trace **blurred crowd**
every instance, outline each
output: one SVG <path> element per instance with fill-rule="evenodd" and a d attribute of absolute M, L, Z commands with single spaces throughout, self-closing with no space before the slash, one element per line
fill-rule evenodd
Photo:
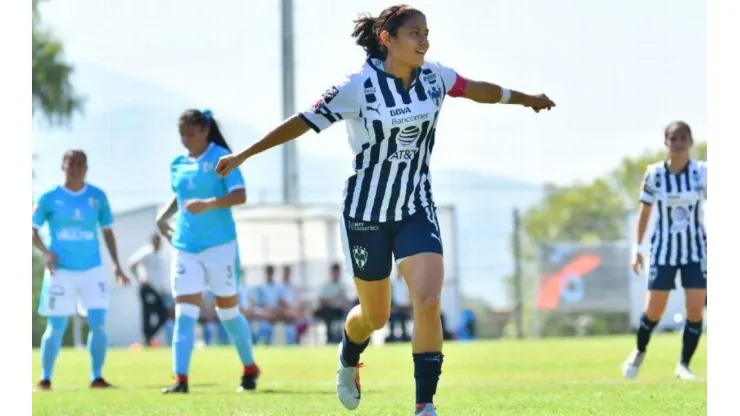
<path fill-rule="evenodd" d="M 264 265 L 264 283 L 252 285 L 245 273 L 246 267 L 237 267 L 240 279 L 239 296 L 240 310 L 252 325 L 254 343 L 272 344 L 276 328 L 282 328 L 283 343 L 287 344 L 318 343 L 337 343 L 341 341 L 345 318 L 349 310 L 359 302 L 348 288 L 341 263 L 333 263 L 327 271 L 327 277 L 317 292 L 310 293 L 294 282 L 293 271 L 290 265 Z M 157 336 L 164 330 L 168 344 L 172 342 L 174 303 L 169 286 L 169 266 L 161 254 L 161 237 L 153 235 L 150 241 L 139 249 L 128 261 L 133 276 L 138 280 L 142 308 L 143 340 L 146 345 L 155 346 Z M 394 271 L 391 282 L 391 313 L 385 342 L 411 341 L 412 304 L 407 286 L 401 275 Z M 225 330 L 218 320 L 212 295 L 205 295 L 202 300 L 200 319 L 202 341 L 206 344 L 228 344 L 229 340 Z"/>

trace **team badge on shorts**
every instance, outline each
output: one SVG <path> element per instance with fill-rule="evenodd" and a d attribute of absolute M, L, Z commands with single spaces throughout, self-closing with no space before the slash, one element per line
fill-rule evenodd
<path fill-rule="evenodd" d="M 363 247 L 359 246 L 355 246 L 352 251 L 352 255 L 355 263 L 359 269 L 363 269 L 367 262 L 368 258 L 368 254 L 367 250 Z"/>

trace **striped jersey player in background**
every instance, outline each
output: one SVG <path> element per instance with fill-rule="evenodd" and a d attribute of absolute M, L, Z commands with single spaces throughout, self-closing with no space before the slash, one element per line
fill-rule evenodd
<path fill-rule="evenodd" d="M 360 304 L 349 311 L 342 342 L 339 346 L 336 385 L 338 398 L 347 409 L 356 409 L 360 403 L 359 359 L 373 332 L 385 326 L 390 314 L 390 273 L 394 256 L 409 287 L 413 305 L 414 330 L 412 344 L 416 390 L 416 415 L 436 415 L 433 402 L 443 361 L 440 302 L 443 280 L 443 250 L 431 187 L 430 161 L 436 138 L 436 125 L 445 97 L 464 97 L 479 103 L 504 103 L 520 105 L 539 111 L 553 107 L 554 103 L 544 95 L 533 96 L 502 88 L 494 84 L 465 79 L 449 66 L 425 60 L 429 45 L 426 17 L 420 10 L 402 5 L 384 9 L 377 18 L 365 14 L 357 20 L 353 36 L 368 56 L 359 70 L 326 91 L 311 109 L 290 118 L 258 142 L 238 154 L 222 157 L 216 169 L 223 176 L 252 156 L 300 136 L 310 129 L 318 133 L 341 121 L 346 121 L 349 144 L 355 155 L 353 160 L 354 174 L 347 180 L 344 193 L 341 231 L 348 271 L 352 270 Z"/>
<path fill-rule="evenodd" d="M 98 228 L 102 228 L 103 236 L 113 264 L 115 278 L 120 284 L 129 285 L 129 278 L 123 273 L 119 260 L 115 236 L 112 227 L 114 219 L 105 191 L 86 182 L 87 156 L 82 150 L 69 150 L 63 157 L 62 168 L 65 174 L 65 182 L 42 195 L 35 207 L 32 219 L 34 246 L 47 258 L 47 269 L 43 279 L 41 295 L 38 308 L 39 314 L 47 318 L 47 326 L 40 345 L 42 374 L 36 388 L 40 390 L 50 390 L 53 368 L 62 344 L 62 340 L 67 327 L 68 317 L 77 313 L 79 303 L 87 317 L 89 332 L 87 344 L 91 360 L 91 388 L 107 388 L 112 386 L 101 376 L 108 346 L 105 324 L 109 300 L 107 275 L 101 266 L 100 243 L 98 236 Z M 50 245 L 46 246 L 40 237 L 39 229 L 47 223 L 49 227 Z"/>
<path fill-rule="evenodd" d="M 194 346 L 195 326 L 200 314 L 201 297 L 208 289 L 213 293 L 217 313 L 236 349 L 243 365 L 243 371 L 239 391 L 255 389 L 260 371 L 253 358 L 251 328 L 239 309 L 237 296 L 238 282 L 235 267 L 237 253 L 236 226 L 230 207 L 246 203 L 246 187 L 242 176 L 238 169 L 222 179 L 215 174 L 214 167 L 220 157 L 231 152 L 210 110 L 186 110 L 179 119 L 180 136 L 187 153 L 175 158 L 170 166 L 171 182 L 174 195 L 158 215 L 157 222 L 162 233 L 171 243 L 173 250 L 171 276 L 173 295 L 175 299 L 175 320 L 173 348 L 174 385 L 162 389 L 163 393 L 189 393 L 189 365 Z M 173 231 L 164 219 L 177 208 L 177 216 Z"/>
<path fill-rule="evenodd" d="M 703 206 L 707 196 L 707 162 L 691 159 L 689 154 L 693 141 L 691 129 L 686 123 L 678 121 L 670 124 L 664 134 L 668 155 L 666 160 L 649 166 L 643 178 L 637 227 L 637 238 L 632 265 L 634 272 L 641 274 L 644 264 L 642 250 L 651 210 L 655 210 L 657 220 L 650 242 L 649 274 L 647 304 L 637 333 L 637 348 L 623 364 L 623 375 L 628 378 L 636 378 L 644 358 L 651 333 L 663 315 L 671 291 L 675 289 L 675 281 L 679 270 L 686 297 L 686 319 L 683 334 L 683 344 L 675 375 L 682 379 L 695 379 L 688 365 L 697 347 L 703 328 L 703 311 L 706 297 L 707 279 L 706 263 L 707 255 L 707 243 L 704 223 Z"/>

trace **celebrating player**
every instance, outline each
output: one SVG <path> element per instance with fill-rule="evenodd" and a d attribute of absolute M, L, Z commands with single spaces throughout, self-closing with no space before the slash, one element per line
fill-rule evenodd
<path fill-rule="evenodd" d="M 105 330 L 105 323 L 108 306 L 107 277 L 101 266 L 100 245 L 97 227 L 103 228 L 103 236 L 114 266 L 114 276 L 119 283 L 126 285 L 130 282 L 124 274 L 119 262 L 115 237 L 112 229 L 113 217 L 106 194 L 99 188 L 86 183 L 87 155 L 81 150 L 69 150 L 64 154 L 62 168 L 65 174 L 65 182 L 42 195 L 35 207 L 32 219 L 32 237 L 34 246 L 45 256 L 47 263 L 38 310 L 39 314 L 47 318 L 47 326 L 41 342 L 41 379 L 36 386 L 37 390 L 50 390 L 54 364 L 61 347 L 69 316 L 76 313 L 78 300 L 86 313 L 89 329 L 87 344 L 91 359 L 91 388 L 104 388 L 113 387 L 101 376 L 107 350 L 107 336 Z M 40 237 L 39 230 L 47 221 L 49 226 L 50 246 L 46 246 Z"/>
<path fill-rule="evenodd" d="M 353 161 L 355 173 L 347 180 L 343 200 L 342 233 L 345 257 L 353 274 L 360 304 L 349 312 L 339 353 L 336 383 L 337 394 L 345 408 L 354 409 L 360 404 L 359 358 L 373 332 L 387 324 L 390 312 L 390 272 L 394 256 L 412 296 L 414 327 L 412 345 L 416 384 L 416 415 L 437 415 L 432 404 L 443 362 L 440 300 L 443 282 L 442 243 L 431 190 L 430 157 L 435 141 L 436 124 L 445 96 L 464 97 L 479 103 L 510 103 L 532 108 L 535 112 L 555 106 L 546 95 L 534 96 L 503 88 L 494 84 L 466 79 L 451 68 L 424 58 L 429 49 L 428 30 L 425 15 L 417 9 L 403 5 L 386 8 L 378 17 L 360 16 L 352 35 L 368 55 L 360 70 L 326 91 L 313 108 L 287 120 L 257 143 L 237 154 L 222 157 L 216 169 L 223 176 L 252 156 L 300 136 L 310 129 L 319 133 L 342 119 L 346 121 L 350 145 L 355 155 Z"/>
<path fill-rule="evenodd" d="M 173 349 L 175 384 L 162 390 L 163 393 L 189 393 L 188 372 L 194 341 L 194 329 L 200 313 L 201 295 L 209 289 L 215 297 L 216 310 L 238 352 L 244 367 L 239 390 L 255 390 L 259 369 L 253 359 L 251 331 L 248 323 L 238 308 L 235 262 L 237 253 L 236 230 L 231 207 L 246 202 L 245 183 L 238 169 L 221 179 L 214 171 L 214 167 L 220 157 L 229 154 L 230 150 L 210 110 L 186 110 L 179 119 L 179 132 L 188 154 L 176 157 L 170 168 L 172 189 L 175 194 L 158 215 L 157 223 L 164 236 L 169 239 L 173 247 L 172 272 L 172 289 L 176 304 Z M 174 230 L 167 225 L 166 219 L 176 208 L 178 213 Z"/>
<path fill-rule="evenodd" d="M 679 270 L 686 297 L 686 319 L 683 335 L 683 346 L 675 374 L 679 378 L 688 380 L 696 378 L 688 366 L 697 347 L 703 328 L 702 321 L 707 289 L 706 272 L 707 247 L 703 211 L 703 205 L 707 195 L 707 173 L 706 162 L 691 159 L 689 154 L 693 141 L 691 129 L 686 123 L 678 121 L 670 124 L 665 130 L 664 143 L 668 150 L 667 160 L 649 166 L 643 179 L 637 225 L 637 239 L 632 264 L 633 270 L 640 275 L 644 266 L 644 260 L 641 252 L 650 215 L 654 205 L 657 218 L 650 245 L 649 274 L 647 304 L 640 323 L 637 336 L 637 348 L 623 364 L 623 376 L 632 379 L 636 378 L 644 358 L 651 333 L 664 313 L 670 293 L 675 287 L 676 274 Z"/>

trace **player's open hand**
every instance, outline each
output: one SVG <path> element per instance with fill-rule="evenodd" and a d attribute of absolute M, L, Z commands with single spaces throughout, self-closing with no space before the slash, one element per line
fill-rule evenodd
<path fill-rule="evenodd" d="M 115 278 L 117 283 L 123 286 L 129 286 L 130 284 L 130 279 L 123 273 L 122 269 L 118 266 L 117 265 L 114 269 Z"/>
<path fill-rule="evenodd" d="M 538 112 L 545 109 L 549 111 L 552 108 L 556 106 L 556 104 L 544 94 L 541 94 L 533 96 L 528 96 L 528 97 L 524 105 L 526 107 L 532 108 L 536 112 Z"/>
<path fill-rule="evenodd" d="M 199 199 L 194 199 L 186 202 L 185 207 L 188 212 L 192 214 L 198 214 L 206 211 L 212 207 L 209 202 L 205 200 Z"/>
<path fill-rule="evenodd" d="M 221 177 L 225 177 L 233 170 L 239 166 L 244 160 L 239 160 L 238 156 L 233 154 L 229 154 L 221 157 L 218 162 L 215 169 L 216 173 Z"/>
<path fill-rule="evenodd" d="M 632 262 L 631 267 L 632 265 L 632 269 L 637 275 L 642 276 L 643 273 L 644 261 L 643 257 L 641 253 L 635 253 L 633 256 Z"/>

